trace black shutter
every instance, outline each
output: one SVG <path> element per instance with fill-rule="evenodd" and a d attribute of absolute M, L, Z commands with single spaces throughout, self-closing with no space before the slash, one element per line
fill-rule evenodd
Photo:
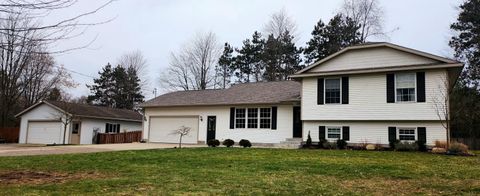
<path fill-rule="evenodd" d="M 419 143 L 421 143 L 425 144 L 426 142 L 426 128 L 424 127 L 418 127 L 417 130 L 417 139 Z"/>
<path fill-rule="evenodd" d="M 230 109 L 230 129 L 234 129 L 235 125 L 235 109 L 236 108 L 232 107 Z"/>
<path fill-rule="evenodd" d="M 272 122 L 271 126 L 271 129 L 274 130 L 278 129 L 277 128 L 277 107 L 272 107 L 272 111 L 271 115 L 272 119 L 271 124 Z"/>
<path fill-rule="evenodd" d="M 325 126 L 319 126 L 319 140 L 325 140 L 326 136 L 325 138 Z"/>
<path fill-rule="evenodd" d="M 317 104 L 319 105 L 323 105 L 324 103 L 324 80 L 323 78 L 319 78 L 317 84 Z"/>
<path fill-rule="evenodd" d="M 105 133 L 108 133 L 108 130 L 107 132 L 109 124 L 110 123 L 106 123 L 105 129 Z"/>
<path fill-rule="evenodd" d="M 389 142 L 393 142 L 393 141 L 397 140 L 396 135 L 397 135 L 396 132 L 396 127 L 388 127 L 388 138 Z"/>
<path fill-rule="evenodd" d="M 117 124 L 117 133 L 120 133 L 120 124 Z"/>
<path fill-rule="evenodd" d="M 417 72 L 416 76 L 417 90 L 417 102 L 425 102 L 425 72 Z"/>
<path fill-rule="evenodd" d="M 342 77 L 342 104 L 348 104 L 349 102 L 349 78 L 347 77 Z"/>
<path fill-rule="evenodd" d="M 393 74 L 387 74 L 386 81 L 387 79 L 386 91 L 387 95 L 387 103 L 395 103 L 395 84 L 394 86 L 395 80 L 395 75 Z"/>
<path fill-rule="evenodd" d="M 343 137 L 342 139 L 346 141 L 349 141 L 350 131 L 349 126 L 343 126 L 342 129 Z"/>

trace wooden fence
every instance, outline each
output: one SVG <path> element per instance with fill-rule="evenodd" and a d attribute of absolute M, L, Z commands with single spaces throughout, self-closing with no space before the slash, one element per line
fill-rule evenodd
<path fill-rule="evenodd" d="M 459 142 L 464 144 L 468 146 L 470 150 L 480 150 L 480 138 L 452 138 L 451 142 Z"/>
<path fill-rule="evenodd" d="M 97 136 L 98 138 L 97 143 L 100 144 L 104 144 L 121 143 L 125 143 L 140 142 L 140 141 L 142 138 L 142 131 L 134 131 L 130 132 L 126 132 L 114 134 L 106 133 L 98 133 Z"/>
<path fill-rule="evenodd" d="M 12 127 L 10 128 L 0 128 L 0 142 L 13 143 L 18 143 L 19 137 L 19 127 Z"/>

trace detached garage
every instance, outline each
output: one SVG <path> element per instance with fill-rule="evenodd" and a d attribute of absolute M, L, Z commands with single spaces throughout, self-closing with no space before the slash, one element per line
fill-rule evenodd
<path fill-rule="evenodd" d="M 62 126 L 61 122 L 57 122 L 53 121 L 54 122 L 46 121 L 29 121 L 28 123 L 27 132 L 26 143 L 45 144 L 51 144 L 56 143 L 58 144 L 62 143 Z"/>
<path fill-rule="evenodd" d="M 198 140 L 198 130 L 199 120 L 198 116 L 152 116 L 150 118 L 149 137 L 149 141 L 153 142 L 170 143 L 177 143 L 179 140 L 179 136 L 175 131 L 183 127 L 190 128 L 190 133 L 182 138 L 182 143 L 193 144 L 197 144 Z"/>
<path fill-rule="evenodd" d="M 142 131 L 142 115 L 138 112 L 131 110 L 119 109 L 82 104 L 57 101 L 41 101 L 16 115 L 17 118 L 21 118 L 20 125 L 19 143 L 38 144 L 94 144 L 98 143 L 98 133 L 103 133 L 114 134 L 126 132 L 138 131 Z M 71 119 L 65 125 L 66 119 Z"/>

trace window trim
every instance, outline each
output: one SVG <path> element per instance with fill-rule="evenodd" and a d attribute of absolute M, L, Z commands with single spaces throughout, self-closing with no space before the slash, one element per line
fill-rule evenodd
<path fill-rule="evenodd" d="M 234 120 L 235 124 L 234 129 L 249 130 L 272 130 L 272 124 L 271 126 L 272 120 L 272 108 L 270 107 L 236 107 L 235 109 L 234 116 Z M 257 109 L 257 114 L 256 118 L 257 122 L 257 128 L 248 128 L 248 118 L 249 120 L 248 113 L 248 109 Z M 244 118 L 240 118 L 245 120 L 245 126 L 242 128 L 237 127 L 237 109 L 243 109 L 245 112 L 245 116 L 242 117 Z M 261 128 L 261 123 L 260 125 L 261 119 L 268 119 L 270 120 L 270 124 L 269 128 Z M 263 109 L 264 108 L 269 109 L 270 114 L 269 117 L 270 118 L 261 117 L 261 109 Z"/>
<path fill-rule="evenodd" d="M 324 104 L 330 104 L 335 105 L 342 104 L 342 78 L 340 77 L 326 77 L 328 78 L 324 78 L 324 93 L 323 91 L 324 97 L 323 95 L 324 100 Z M 327 89 L 326 86 L 327 80 L 335 80 L 333 79 L 338 79 L 339 81 L 339 86 L 340 98 L 339 103 L 327 103 L 326 100 L 327 99 L 326 94 Z"/>
<path fill-rule="evenodd" d="M 417 84 L 417 76 L 415 72 L 405 72 L 401 73 L 395 73 L 394 76 L 394 91 L 395 103 L 416 103 L 417 101 L 417 93 L 418 95 L 417 89 L 418 91 Z M 413 74 L 414 76 L 414 93 L 415 91 L 414 100 L 412 101 L 399 101 L 397 95 L 397 75 L 399 74 Z"/>
<path fill-rule="evenodd" d="M 120 129 L 121 126 L 120 123 L 111 123 L 107 122 L 106 125 L 105 133 L 114 134 L 120 133 L 121 130 Z M 113 129 L 113 127 L 116 127 L 114 131 L 110 130 L 110 131 L 107 130 L 108 124 L 112 125 L 110 126 L 112 127 L 109 129 Z M 118 129 L 118 133 L 117 131 L 116 129 Z"/>
<path fill-rule="evenodd" d="M 341 139 L 339 140 L 343 139 L 343 127 L 341 126 L 326 126 L 325 129 L 326 127 L 325 131 L 326 131 L 325 135 L 325 139 L 331 141 L 335 141 Z M 331 138 L 330 139 L 329 134 L 328 132 L 330 128 L 338 128 L 340 131 L 340 138 Z"/>
<path fill-rule="evenodd" d="M 396 138 L 401 141 L 406 142 L 414 142 L 418 140 L 418 136 L 417 136 L 418 134 L 417 127 L 397 127 L 396 134 Z M 414 140 L 400 140 L 400 130 L 412 130 L 414 131 L 413 136 L 414 136 Z M 403 134 L 401 135 L 405 135 L 407 134 Z"/>

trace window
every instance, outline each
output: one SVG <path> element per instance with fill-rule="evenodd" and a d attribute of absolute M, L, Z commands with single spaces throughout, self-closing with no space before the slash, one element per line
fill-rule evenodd
<path fill-rule="evenodd" d="M 399 102 L 411 102 L 415 101 L 416 93 L 416 88 L 415 90 L 416 82 L 416 77 L 414 73 L 405 73 L 401 74 L 396 74 L 395 86 L 396 90 L 396 101 Z"/>
<path fill-rule="evenodd" d="M 339 78 L 335 79 L 325 79 L 325 103 L 340 103 L 341 97 L 340 98 L 341 94 L 341 83 Z"/>
<path fill-rule="evenodd" d="M 235 127 L 238 128 L 245 128 L 245 116 L 246 118 L 245 108 L 236 108 L 235 111 Z"/>
<path fill-rule="evenodd" d="M 105 133 L 120 133 L 120 124 L 116 124 L 106 123 L 106 126 Z"/>
<path fill-rule="evenodd" d="M 248 108 L 248 113 L 247 128 L 258 128 L 258 108 Z"/>
<path fill-rule="evenodd" d="M 339 127 L 327 127 L 327 139 L 330 139 L 337 140 L 341 138 L 341 128 Z"/>
<path fill-rule="evenodd" d="M 271 108 L 260 108 L 260 128 L 271 128 Z"/>
<path fill-rule="evenodd" d="M 79 133 L 80 125 L 80 124 L 76 122 L 77 123 L 73 123 L 72 134 L 78 134 Z"/>
<path fill-rule="evenodd" d="M 399 140 L 404 141 L 414 141 L 416 140 L 415 136 L 416 136 L 415 132 L 415 128 L 399 128 L 398 131 L 398 136 Z"/>
<path fill-rule="evenodd" d="M 270 129 L 271 127 L 271 108 L 235 108 L 235 128 L 240 128 L 259 129 L 257 128 L 266 129 Z"/>

